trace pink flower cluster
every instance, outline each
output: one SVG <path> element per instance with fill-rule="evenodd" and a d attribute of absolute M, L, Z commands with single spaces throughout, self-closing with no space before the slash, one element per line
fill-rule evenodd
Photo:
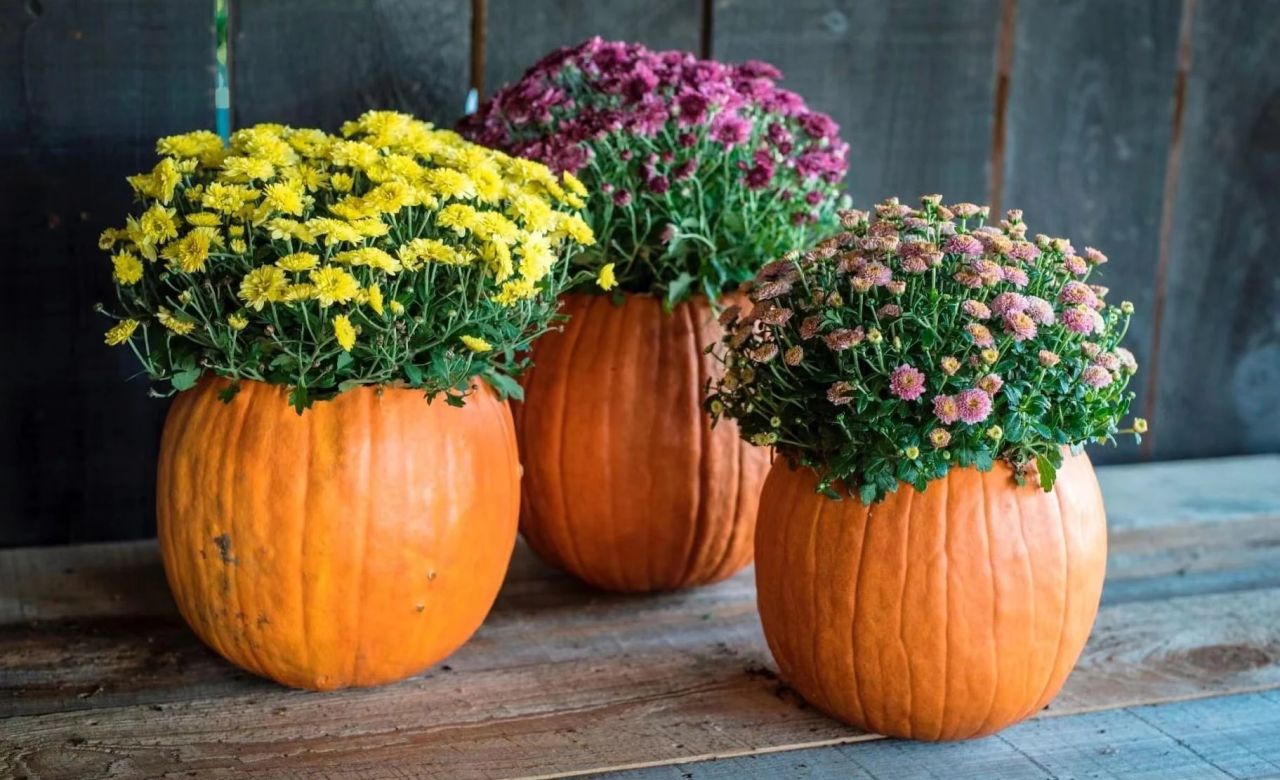
<path fill-rule="evenodd" d="M 700 129 L 705 126 L 707 137 L 725 149 L 754 144 L 749 161 L 740 164 L 745 185 L 758 190 L 770 185 L 780 167 L 792 169 L 800 180 L 819 179 L 832 185 L 846 174 L 847 145 L 839 139 L 837 124 L 827 115 L 809 110 L 800 95 L 776 86 L 781 74 L 775 67 L 757 60 L 731 66 L 677 51 L 654 52 L 639 44 L 605 41 L 597 37 L 576 46 L 559 49 L 532 66 L 520 80 L 503 88 L 460 124 L 460 131 L 472 141 L 543 162 L 556 171 L 577 172 L 593 158 L 592 141 L 618 132 L 652 139 L 667 130 L 683 148 L 697 143 Z"/>

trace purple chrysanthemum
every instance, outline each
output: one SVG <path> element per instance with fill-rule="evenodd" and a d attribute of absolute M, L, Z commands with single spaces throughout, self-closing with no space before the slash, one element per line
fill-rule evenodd
<path fill-rule="evenodd" d="M 1082 372 L 1081 379 L 1084 383 L 1096 389 L 1106 387 L 1113 381 L 1113 377 L 1111 373 L 1101 366 L 1095 364 L 1087 366 Z"/>

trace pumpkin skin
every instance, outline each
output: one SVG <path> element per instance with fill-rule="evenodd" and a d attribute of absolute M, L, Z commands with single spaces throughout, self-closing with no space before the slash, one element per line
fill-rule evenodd
<path fill-rule="evenodd" d="M 204 642 L 237 666 L 289 686 L 317 690 L 376 685 L 413 675 L 450 654 L 477 630 L 494 601 L 513 552 L 519 514 L 518 458 L 509 408 L 484 384 L 467 397 L 465 408 L 452 408 L 439 399 L 429 404 L 419 390 L 361 387 L 314 405 L 300 416 L 287 404 L 287 388 L 246 380 L 230 404 L 217 399 L 227 380 L 207 378 L 175 399 L 163 429 L 158 472 L 158 537 L 167 578 L 181 614 Z"/>
<path fill-rule="evenodd" d="M 951 740 L 986 736 L 1040 711 L 1059 691 L 1084 646 L 1096 615 L 1105 572 L 1106 530 L 1101 492 L 1088 457 L 1067 455 L 1051 494 L 1031 486 L 1017 487 L 1007 466 L 1000 464 L 990 472 L 956 468 L 921 493 L 904 484 L 881 503 L 867 507 L 855 499 L 835 501 L 813 493 L 817 478 L 811 469 L 792 470 L 781 460 L 771 471 L 762 494 L 756 541 L 758 605 L 767 641 L 784 678 L 811 704 L 866 731 L 918 740 Z"/>
<path fill-rule="evenodd" d="M 570 317 L 562 332 L 549 333 L 535 342 L 532 352 L 534 367 L 522 382 L 526 396 L 516 415 L 524 467 L 521 530 L 533 550 L 550 563 L 601 589 L 634 592 L 665 590 L 720 581 L 750 563 L 757 500 L 769 463 L 769 451 L 742 442 L 732 421 L 724 420 L 713 428 L 701 405 L 706 382 L 720 367 L 703 349 L 719 339 L 720 327 L 706 297 L 696 297 L 664 313 L 661 302 L 650 295 L 628 294 L 618 306 L 607 296 L 571 294 L 564 297 L 562 312 Z"/>

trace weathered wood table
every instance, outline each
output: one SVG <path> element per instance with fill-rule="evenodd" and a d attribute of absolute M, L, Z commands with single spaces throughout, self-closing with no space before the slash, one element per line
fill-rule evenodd
<path fill-rule="evenodd" d="M 1063 692 L 1042 716 L 984 741 L 935 745 L 883 740 L 848 729 L 805 706 L 775 675 L 757 620 L 750 571 L 719 585 L 679 594 L 632 598 L 596 593 L 540 565 L 522 546 L 488 623 L 458 654 L 414 679 L 384 688 L 316 694 L 287 690 L 235 670 L 201 645 L 175 614 L 153 542 L 0 551 L 0 777 L 313 776 L 496 778 L 618 771 L 643 778 L 836 777 L 1280 777 L 1280 677 L 1280 455 L 1259 457 L 1100 469 L 1112 527 L 1109 577 L 1093 638 Z"/>

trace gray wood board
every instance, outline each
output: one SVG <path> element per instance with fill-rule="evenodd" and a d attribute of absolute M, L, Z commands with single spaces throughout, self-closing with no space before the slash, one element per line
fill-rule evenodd
<path fill-rule="evenodd" d="M 428 3 L 392 0 L 231 0 L 230 69 L 233 125 L 237 127 L 260 122 L 277 122 L 336 131 L 343 120 L 352 119 L 369 109 L 391 109 L 405 111 L 449 128 L 462 113 L 469 80 L 471 3 L 466 0 L 434 0 Z"/>
<path fill-rule="evenodd" d="M 1096 778 L 1110 780 L 1208 780 L 1212 778 L 1273 778 L 1280 775 L 1280 697 L 1274 691 L 1141 707 L 1021 723 L 993 737 L 971 742 L 933 744 L 883 740 L 592 775 L 613 780 L 737 780 L 745 778 L 793 778 L 797 780 L 987 780 L 1056 780 L 1060 778 Z"/>
<path fill-rule="evenodd" d="M 145 381 L 124 382 L 139 369 L 130 350 L 106 347 L 102 334 L 112 323 L 91 308 L 113 297 L 109 257 L 96 246 L 102 229 L 123 224 L 133 196 L 125 177 L 154 165 L 156 137 L 198 128 L 213 129 L 214 45 L 212 3 L 198 0 L 138 0 L 116 4 L 45 0 L 0 5 L 0 209 L 0 256 L 5 269 L 6 304 L 4 332 L 0 347 L 0 546 L 145 536 L 153 532 L 154 473 L 159 431 L 167 405 L 147 397 Z"/>
<path fill-rule="evenodd" d="M 1280 238 L 1280 51 L 1280 4 L 1272 0 L 1203 0 L 1196 4 L 1190 30 L 1191 66 L 1186 85 L 1183 129 L 1168 265 L 1164 320 L 1161 328 L 1152 443 L 1156 458 L 1198 457 L 1280 450 L 1280 415 L 1274 413 L 1280 386 L 1280 276 L 1276 259 Z"/>
<path fill-rule="evenodd" d="M 1145 368 L 1152 340 L 1163 182 L 1171 138 L 1181 3 L 1158 0 L 1118 3 L 1107 0 L 1077 0 L 1073 2 L 1021 3 L 1017 6 L 1014 48 L 1006 122 L 1004 169 L 1004 208 L 1022 208 L 1031 231 L 1070 238 L 1079 251 L 1093 245 L 1109 255 L 1110 261 L 1090 281 L 1111 287 L 1109 302 L 1133 301 L 1136 309 L 1125 343 Z M 1131 437 L 1124 437 L 1117 448 L 1098 449 L 1095 460 L 1101 463 L 1133 460 L 1140 454 Z M 1151 418 L 1151 410 L 1141 408 L 1144 373 L 1131 385 L 1136 394 L 1134 414 Z"/>
<path fill-rule="evenodd" d="M 713 45 L 716 58 L 731 60 L 759 59 L 771 62 L 785 72 L 784 86 L 803 95 L 810 106 L 828 113 L 841 125 L 843 138 L 851 144 L 848 191 L 862 209 L 893 195 L 913 204 L 920 195 L 939 192 L 949 201 L 985 202 L 988 190 L 988 168 L 994 125 L 997 46 L 1001 0 L 899 0 L 889 3 L 872 0 L 715 0 L 713 22 Z"/>

